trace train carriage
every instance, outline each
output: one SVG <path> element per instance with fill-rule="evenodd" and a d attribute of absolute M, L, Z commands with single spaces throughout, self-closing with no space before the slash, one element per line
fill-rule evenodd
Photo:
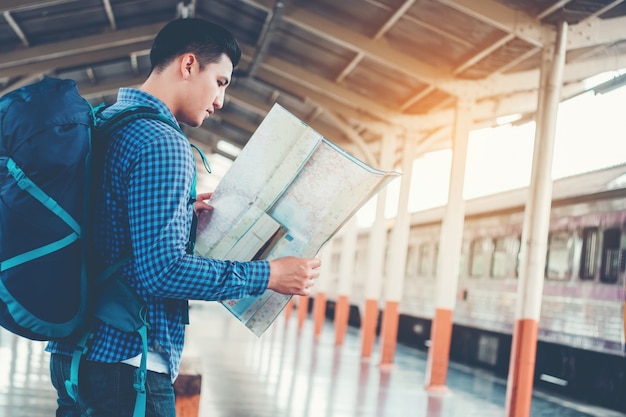
<path fill-rule="evenodd" d="M 626 262 L 626 164 L 561 179 L 554 182 L 543 295 L 538 337 L 535 385 L 559 393 L 626 412 L 626 364 L 624 345 L 624 290 Z M 489 369 L 504 377 L 508 371 L 511 341 L 514 323 L 519 269 L 519 254 L 527 189 L 520 189 L 467 201 L 451 350 L 451 360 Z M 437 270 L 438 246 L 444 207 L 412 213 L 398 334 L 398 341 L 425 350 L 429 344 L 431 321 L 433 317 Z M 368 231 L 364 229 L 359 235 L 353 283 L 351 324 L 359 325 L 359 311 L 363 308 Z M 340 258 L 341 244 L 334 244 L 333 265 Z M 335 294 L 332 284 L 329 291 L 330 315 Z M 331 283 L 338 281 L 338 268 L 332 267 Z"/>

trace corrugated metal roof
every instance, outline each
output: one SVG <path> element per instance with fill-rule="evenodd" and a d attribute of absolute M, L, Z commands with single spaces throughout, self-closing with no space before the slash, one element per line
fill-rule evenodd
<path fill-rule="evenodd" d="M 438 132 L 421 151 L 448 147 L 456 97 L 469 94 L 475 101 L 474 122 L 491 125 L 498 116 L 518 112 L 530 115 L 534 114 L 542 45 L 549 45 L 557 22 L 569 22 L 565 97 L 578 94 L 586 88 L 580 81 L 601 72 L 626 67 L 626 4 L 621 1 L 471 0 L 232 0 L 225 2 L 202 0 L 3 0 L 0 6 L 0 89 L 2 93 L 47 75 L 74 78 L 83 93 L 95 102 L 112 101 L 118 87 L 141 84 L 149 69 L 148 50 L 158 29 L 176 16 L 191 15 L 218 22 L 235 32 L 245 54 L 230 87 L 225 108 L 199 129 L 189 130 L 189 136 L 210 151 L 219 152 L 215 146 L 221 139 L 242 147 L 273 103 L 278 102 L 334 142 L 364 158 L 354 143 L 355 138 L 367 144 L 377 159 L 381 135 L 400 130 L 420 141 Z"/>

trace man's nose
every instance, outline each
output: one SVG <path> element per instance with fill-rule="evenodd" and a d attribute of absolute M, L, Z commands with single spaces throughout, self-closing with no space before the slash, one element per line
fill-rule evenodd
<path fill-rule="evenodd" d="M 213 103 L 214 107 L 217 109 L 221 109 L 223 107 L 225 96 L 225 92 L 223 91 L 221 91 L 216 97 Z"/>

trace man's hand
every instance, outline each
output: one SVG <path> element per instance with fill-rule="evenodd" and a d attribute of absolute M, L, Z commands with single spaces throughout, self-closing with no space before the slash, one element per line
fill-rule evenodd
<path fill-rule="evenodd" d="M 317 258 L 283 257 L 270 261 L 270 275 L 268 288 L 282 294 L 307 296 L 310 295 L 310 288 L 314 285 L 315 279 L 319 276 L 321 261 Z"/>
<path fill-rule="evenodd" d="M 203 212 L 212 210 L 214 208 L 205 202 L 205 200 L 209 200 L 212 195 L 212 193 L 201 193 L 203 194 L 198 194 L 196 198 L 196 202 L 194 204 L 194 209 L 197 215 L 198 215 Z"/>

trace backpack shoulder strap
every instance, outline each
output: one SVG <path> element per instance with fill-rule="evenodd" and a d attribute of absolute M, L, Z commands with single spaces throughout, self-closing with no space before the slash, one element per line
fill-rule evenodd
<path fill-rule="evenodd" d="M 145 416 L 147 398 L 145 385 L 147 376 L 148 332 L 149 328 L 146 305 L 125 280 L 118 276 L 113 276 L 115 272 L 130 257 L 126 257 L 109 268 L 102 274 L 107 276 L 106 280 L 101 281 L 98 286 L 99 297 L 94 308 L 94 315 L 100 320 L 125 332 L 131 333 L 136 332 L 140 337 L 142 349 L 142 354 L 139 367 L 135 370 L 133 387 L 137 392 L 133 417 L 141 417 Z M 87 353 L 94 335 L 93 327 L 83 333 L 75 345 L 71 360 L 69 379 L 65 381 L 65 387 L 67 392 L 75 401 L 79 402 L 79 395 L 78 384 L 80 363 L 83 355 Z"/>
<path fill-rule="evenodd" d="M 112 116 L 107 118 L 102 117 L 102 112 L 108 107 L 104 105 L 99 105 L 94 111 L 97 118 L 103 122 L 96 127 L 100 134 L 105 136 L 111 134 L 125 125 L 135 120 L 142 119 L 151 119 L 158 120 L 168 125 L 176 130 L 183 135 L 186 136 L 177 123 L 151 107 L 145 106 L 133 106 L 125 108 Z"/>

